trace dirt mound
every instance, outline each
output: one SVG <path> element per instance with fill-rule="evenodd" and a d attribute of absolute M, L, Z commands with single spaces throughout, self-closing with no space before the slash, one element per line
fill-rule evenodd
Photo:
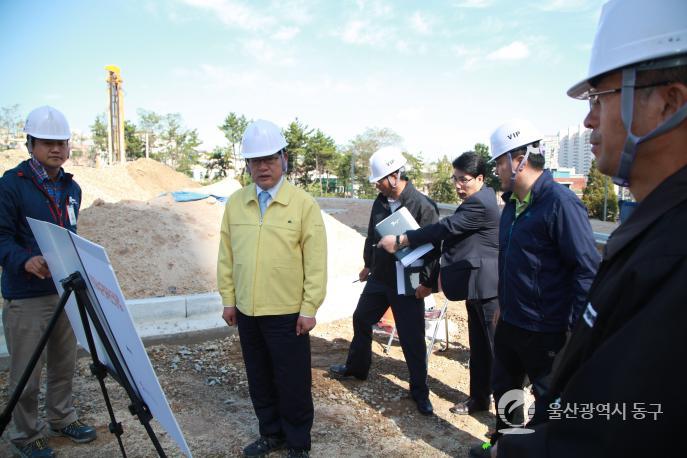
<path fill-rule="evenodd" d="M 163 192 L 173 191 L 185 188 L 198 188 L 200 185 L 187 176 L 157 161 L 150 159 L 141 158 L 126 164 L 126 169 L 131 177 L 141 189 L 154 195 L 157 195 Z"/>
<path fill-rule="evenodd" d="M 129 200 L 116 203 L 104 203 L 85 208 L 81 214 L 79 229 L 80 235 L 106 248 L 126 299 L 181 294 L 189 294 L 216 291 L 216 266 L 219 243 L 219 233 L 224 206 L 213 204 L 206 200 L 179 203 L 174 201 L 169 194 L 154 198 L 147 202 Z M 323 214 L 328 240 L 328 270 L 330 278 L 344 276 L 356 279 L 358 271 L 362 268 L 363 238 L 356 232 L 328 215 Z"/>

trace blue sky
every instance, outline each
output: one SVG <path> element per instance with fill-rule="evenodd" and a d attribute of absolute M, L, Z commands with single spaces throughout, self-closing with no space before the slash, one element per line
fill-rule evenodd
<path fill-rule="evenodd" d="M 0 106 L 19 104 L 23 116 L 38 105 L 51 104 L 65 112 L 73 128 L 85 131 L 106 105 L 105 64 L 119 65 L 124 81 L 126 118 L 135 122 L 138 107 L 162 113 L 180 112 L 188 128 L 197 128 L 206 148 L 226 143 L 217 127 L 230 111 L 271 120 L 284 127 L 296 117 L 331 136 L 342 145 L 369 127 L 390 127 L 403 137 L 407 149 L 430 160 L 444 154 L 454 156 L 478 142 L 487 142 L 493 129 L 510 118 L 528 118 L 547 134 L 582 121 L 587 104 L 567 98 L 565 91 L 584 76 L 602 0 L 458 0 L 413 2 L 373 0 L 343 1 L 148 0 L 86 1 L 0 0 Z"/>

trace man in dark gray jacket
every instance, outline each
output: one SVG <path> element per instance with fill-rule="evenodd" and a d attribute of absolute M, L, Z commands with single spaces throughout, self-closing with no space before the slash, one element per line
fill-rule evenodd
<path fill-rule="evenodd" d="M 453 406 L 450 410 L 458 414 L 470 414 L 489 409 L 491 392 L 491 375 L 493 360 L 493 340 L 499 311 L 497 294 L 498 280 L 498 237 L 499 211 L 494 190 L 486 186 L 484 182 L 487 172 L 486 161 L 475 152 L 466 152 L 453 161 L 454 171 L 452 177 L 458 195 L 463 201 L 454 214 L 436 223 L 400 235 L 400 246 L 416 247 L 426 243 L 442 244 L 440 279 L 441 288 L 449 300 L 466 300 L 468 319 L 470 354 L 470 390 L 468 399 Z M 397 249 L 394 236 L 386 236 L 378 244 L 393 254 Z"/>
<path fill-rule="evenodd" d="M 437 249 L 425 255 L 425 266 L 420 275 L 420 283 L 413 295 L 400 295 L 397 290 L 395 256 L 376 246 L 380 238 L 375 230 L 375 226 L 400 208 L 405 207 L 421 227 L 438 221 L 438 209 L 435 203 L 418 191 L 403 175 L 406 160 L 397 148 L 386 147 L 377 151 L 370 159 L 371 171 L 370 182 L 374 182 L 380 193 L 373 204 L 364 251 L 365 266 L 358 276 L 361 282 L 367 281 L 353 316 L 354 336 L 350 346 L 346 364 L 330 366 L 330 373 L 336 377 L 353 377 L 363 380 L 367 378 L 371 361 L 372 326 L 379 321 L 390 305 L 392 309 L 400 342 L 409 371 L 411 395 L 422 415 L 433 415 L 433 408 L 429 399 L 424 320 L 424 300 L 436 287 L 438 274 Z"/>

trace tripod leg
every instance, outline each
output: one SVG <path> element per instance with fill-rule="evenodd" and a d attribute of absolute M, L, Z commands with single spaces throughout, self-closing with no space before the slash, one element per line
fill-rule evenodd
<path fill-rule="evenodd" d="M 118 381 L 124 388 L 133 403 L 129 408 L 132 414 L 138 416 L 139 420 L 144 427 L 160 457 L 166 456 L 149 422 L 152 415 L 129 382 L 123 367 L 112 346 L 87 294 L 83 280 L 80 276 L 74 288 L 81 319 L 84 324 L 84 328 L 95 366 L 101 370 L 107 371 L 98 359 L 88 319 L 89 316 L 110 360 L 114 367 Z M 125 456 L 124 449 L 120 438 L 121 434 L 121 424 L 116 423 L 104 382 L 100 381 L 101 386 L 111 420 L 110 430 L 117 436 L 123 456 Z"/>
<path fill-rule="evenodd" d="M 0 435 L 4 432 L 11 419 L 11 415 L 18 402 L 25 387 L 45 347 L 50 336 L 56 325 L 72 291 L 66 288 L 61 297 L 44 333 L 41 337 L 38 344 L 27 365 L 7 405 L 0 416 Z"/>
<path fill-rule="evenodd" d="M 108 412 L 110 419 L 109 431 L 114 434 L 118 442 L 122 457 L 126 458 L 126 454 L 121 437 L 123 433 L 122 424 L 117 422 L 115 416 L 104 381 L 107 374 L 105 366 L 99 361 L 93 337 L 83 301 L 80 290 L 77 289 L 76 294 L 79 313 L 89 349 L 90 354 L 92 359 L 91 372 L 98 380 Z"/>

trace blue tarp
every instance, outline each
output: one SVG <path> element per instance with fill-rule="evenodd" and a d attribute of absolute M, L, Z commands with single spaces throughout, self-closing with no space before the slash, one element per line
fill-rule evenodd
<path fill-rule="evenodd" d="M 177 202 L 187 202 L 201 200 L 206 199 L 210 197 L 214 197 L 217 201 L 221 203 L 226 203 L 227 197 L 210 194 L 199 193 L 195 192 L 181 191 L 171 192 L 173 198 Z"/>

